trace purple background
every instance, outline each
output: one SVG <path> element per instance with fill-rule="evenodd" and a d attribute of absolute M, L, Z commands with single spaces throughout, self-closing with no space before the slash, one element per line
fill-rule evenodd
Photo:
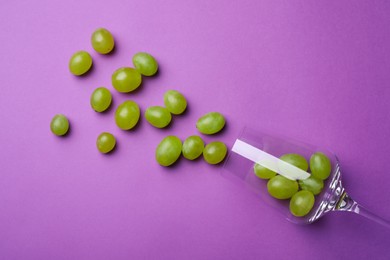
<path fill-rule="evenodd" d="M 174 134 L 183 139 L 197 132 L 195 126 L 196 119 L 205 112 L 219 111 L 226 115 L 229 124 L 223 133 L 214 137 L 205 137 L 205 141 L 222 140 L 230 147 L 244 125 L 270 132 L 275 132 L 311 143 L 331 147 L 341 159 L 345 186 L 353 198 L 378 214 L 390 218 L 389 190 L 390 70 L 390 1 L 258 1 L 219 0 L 215 1 L 60 1 L 44 0 L 40 1 L 1 1 L 0 6 L 0 88 L 0 259 L 314 259 L 344 258 L 349 259 L 389 259 L 390 231 L 357 215 L 333 212 L 314 225 L 300 226 L 289 223 L 260 200 L 220 176 L 221 167 L 208 166 L 203 160 L 192 162 L 182 159 L 173 168 L 161 168 L 154 160 L 154 148 L 165 135 Z M 134 131 L 125 132 L 118 129 L 113 122 L 114 108 L 105 114 L 97 114 L 90 109 L 89 96 L 96 87 L 105 86 L 112 90 L 110 79 L 113 71 L 122 66 L 131 66 L 131 56 L 138 51 L 148 51 L 158 59 L 161 70 L 157 77 L 145 79 L 140 90 L 132 94 L 121 94 L 113 91 L 114 107 L 128 98 L 139 103 L 143 112 L 149 105 L 162 105 L 162 94 L 169 89 L 177 89 L 188 97 L 189 109 L 185 115 L 175 117 L 172 126 L 165 130 L 154 129 L 143 119 Z M 90 35 L 97 27 L 106 27 L 113 33 L 118 47 L 113 55 L 103 56 L 94 52 L 90 44 Z M 81 49 L 89 50 L 94 60 L 94 70 L 86 77 L 73 77 L 68 70 L 68 61 L 72 53 Z M 117 137 L 118 148 L 111 156 L 100 155 L 95 146 L 96 136 L 103 131 L 110 131 Z M 70 135 L 60 139 L 51 133 L 49 127 L 52 116 L 57 113 L 65 113 L 73 125 Z"/>

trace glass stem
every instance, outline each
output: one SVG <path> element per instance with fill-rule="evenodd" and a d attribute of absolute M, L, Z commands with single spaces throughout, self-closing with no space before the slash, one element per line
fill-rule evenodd
<path fill-rule="evenodd" d="M 341 211 L 353 212 L 366 218 L 376 222 L 388 228 L 390 228 L 390 221 L 383 219 L 383 218 L 376 215 L 370 211 L 360 205 L 355 201 L 344 191 L 340 197 L 340 199 L 337 204 L 334 210 Z"/>

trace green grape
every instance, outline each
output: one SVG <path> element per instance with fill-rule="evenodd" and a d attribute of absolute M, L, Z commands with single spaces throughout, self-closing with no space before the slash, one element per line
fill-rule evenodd
<path fill-rule="evenodd" d="M 308 214 L 313 207 L 314 205 L 315 200 L 314 196 L 311 192 L 306 190 L 302 190 L 294 194 L 290 201 L 290 211 L 294 216 L 298 217 L 302 217 Z"/>
<path fill-rule="evenodd" d="M 103 132 L 98 136 L 96 144 L 98 149 L 100 152 L 105 154 L 108 153 L 113 150 L 116 144 L 116 140 L 114 136 L 110 133 L 106 132 Z"/>
<path fill-rule="evenodd" d="M 132 59 L 135 69 L 140 73 L 145 76 L 150 76 L 154 75 L 157 71 L 158 70 L 158 66 L 157 62 L 153 56 L 147 53 L 143 52 L 139 52 L 134 55 Z"/>
<path fill-rule="evenodd" d="M 66 134 L 68 132 L 69 128 L 69 122 L 67 118 L 63 115 L 62 114 L 58 114 L 53 117 L 53 118 L 50 125 L 51 130 L 54 134 L 58 136 L 62 136 Z"/>
<path fill-rule="evenodd" d="M 173 114 L 177 115 L 181 114 L 185 111 L 187 106 L 187 102 L 184 96 L 179 92 L 175 90 L 170 90 L 164 93 L 164 103 L 167 109 Z"/>
<path fill-rule="evenodd" d="M 107 88 L 101 87 L 96 89 L 95 89 L 91 96 L 90 101 L 91 107 L 97 112 L 102 112 L 106 110 L 110 105 L 112 100 L 112 96 L 110 92 Z"/>
<path fill-rule="evenodd" d="M 152 125 L 157 128 L 163 128 L 167 126 L 168 126 L 171 121 L 172 117 L 170 113 L 166 108 L 159 106 L 150 106 L 145 112 L 145 117 L 148 122 Z"/>
<path fill-rule="evenodd" d="M 126 67 L 122 67 L 124 68 L 120 68 L 113 73 L 112 78 L 112 84 L 113 86 L 118 92 L 125 93 L 133 91 L 138 88 L 141 84 L 142 80 L 141 74 L 136 70 L 132 68 Z"/>
<path fill-rule="evenodd" d="M 227 153 L 227 148 L 225 144 L 221 142 L 217 141 L 215 141 L 210 143 L 205 146 L 203 152 L 203 156 L 206 162 L 210 164 L 217 164 L 223 161 Z"/>
<path fill-rule="evenodd" d="M 165 166 L 169 166 L 176 162 L 179 158 L 182 150 L 182 143 L 181 141 L 178 137 L 174 136 L 166 136 L 160 143 L 157 147 L 155 155 L 156 160 L 160 165 Z"/>
<path fill-rule="evenodd" d="M 319 194 L 322 190 L 324 186 L 324 184 L 322 180 L 312 175 L 308 178 L 303 180 L 299 180 L 298 182 L 301 189 L 303 190 L 307 190 L 311 192 L 315 195 Z"/>
<path fill-rule="evenodd" d="M 305 158 L 302 156 L 298 154 L 286 154 L 282 156 L 281 155 L 280 159 L 296 167 L 302 169 L 300 170 L 307 171 L 308 169 L 308 164 Z"/>
<path fill-rule="evenodd" d="M 310 167 L 312 175 L 320 179 L 325 180 L 328 178 L 331 172 L 331 163 L 328 157 L 324 154 L 320 152 L 316 152 L 311 156 L 310 161 Z"/>
<path fill-rule="evenodd" d="M 259 164 L 255 164 L 254 167 L 254 172 L 256 176 L 262 179 L 269 179 L 277 175 L 277 173 Z"/>
<path fill-rule="evenodd" d="M 93 47 L 95 51 L 101 54 L 107 54 L 109 53 L 113 50 L 114 46 L 114 39 L 112 35 L 108 30 L 103 28 L 98 28 L 100 29 L 95 30 L 91 38 L 92 47 Z"/>
<path fill-rule="evenodd" d="M 138 123 L 140 116 L 140 110 L 138 105 L 136 102 L 128 100 L 119 105 L 115 113 L 115 119 L 117 126 L 123 130 L 128 130 L 133 128 Z"/>
<path fill-rule="evenodd" d="M 267 188 L 270 195 L 275 198 L 280 199 L 288 199 L 292 197 L 298 190 L 298 183 L 295 181 L 288 179 L 283 176 L 279 175 L 277 175 L 269 180 L 267 184 Z"/>
<path fill-rule="evenodd" d="M 197 129 L 202 133 L 205 134 L 214 134 L 220 131 L 221 131 L 225 124 L 225 119 L 222 114 L 221 114 L 217 112 L 210 112 L 199 118 L 196 124 Z"/>
<path fill-rule="evenodd" d="M 194 160 L 199 157 L 202 153 L 204 149 L 204 143 L 202 139 L 198 136 L 196 135 L 194 135 L 189 137 L 183 142 L 182 152 L 184 157 L 189 160 Z"/>
<path fill-rule="evenodd" d="M 89 71 L 92 65 L 92 58 L 88 52 L 84 51 L 79 51 L 75 53 L 74 53 L 71 58 L 69 64 L 69 68 L 71 73 L 77 76 L 83 75 L 84 74 Z"/>

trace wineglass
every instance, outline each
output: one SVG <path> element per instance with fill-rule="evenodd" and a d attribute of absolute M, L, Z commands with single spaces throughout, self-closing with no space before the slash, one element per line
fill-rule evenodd
<path fill-rule="evenodd" d="M 328 149 L 287 138 L 259 132 L 248 128 L 244 128 L 232 148 L 222 170 L 222 175 L 227 178 L 241 185 L 255 193 L 265 202 L 275 208 L 286 217 L 289 221 L 299 224 L 311 224 L 326 214 L 331 211 L 339 211 L 352 212 L 358 214 L 385 226 L 390 228 L 390 221 L 384 219 L 376 215 L 360 205 L 349 196 L 342 185 L 340 164 L 336 155 Z M 280 174 L 288 178 L 297 180 L 308 178 L 310 174 L 301 170 L 278 159 L 281 155 L 289 153 L 296 153 L 301 155 L 308 159 L 314 152 L 321 152 L 327 156 L 331 162 L 332 170 L 330 175 L 324 182 L 324 187 L 320 194 L 315 196 L 315 202 L 311 211 L 305 217 L 295 217 L 289 210 L 289 200 L 277 200 L 269 195 L 267 189 L 267 180 L 260 179 L 254 174 L 253 167 L 255 163 L 259 163 L 263 166 Z"/>

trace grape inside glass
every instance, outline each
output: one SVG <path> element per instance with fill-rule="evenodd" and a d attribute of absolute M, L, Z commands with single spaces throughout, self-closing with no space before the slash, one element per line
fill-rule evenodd
<path fill-rule="evenodd" d="M 288 138 L 263 133 L 245 127 L 235 142 L 225 163 L 222 172 L 223 176 L 241 185 L 245 188 L 253 192 L 264 201 L 286 217 L 289 221 L 299 224 L 308 224 L 312 223 L 330 211 L 341 211 L 352 212 L 368 218 L 378 223 L 390 228 L 390 222 L 372 213 L 360 205 L 349 196 L 343 187 L 341 179 L 341 173 L 339 161 L 335 154 L 326 148 L 308 144 Z M 314 206 L 308 214 L 302 217 L 297 217 L 292 214 L 289 209 L 289 200 L 279 200 L 272 197 L 268 194 L 267 187 L 267 180 L 258 178 L 254 173 L 253 167 L 255 163 L 263 163 L 265 158 L 268 160 L 273 158 L 274 162 L 266 164 L 279 174 L 283 175 L 292 179 L 304 179 L 311 175 L 293 167 L 280 165 L 278 158 L 285 154 L 297 153 L 303 156 L 309 161 L 311 155 L 317 152 L 322 152 L 330 159 L 331 165 L 331 174 L 324 182 L 324 187 L 319 194 L 315 196 Z"/>

